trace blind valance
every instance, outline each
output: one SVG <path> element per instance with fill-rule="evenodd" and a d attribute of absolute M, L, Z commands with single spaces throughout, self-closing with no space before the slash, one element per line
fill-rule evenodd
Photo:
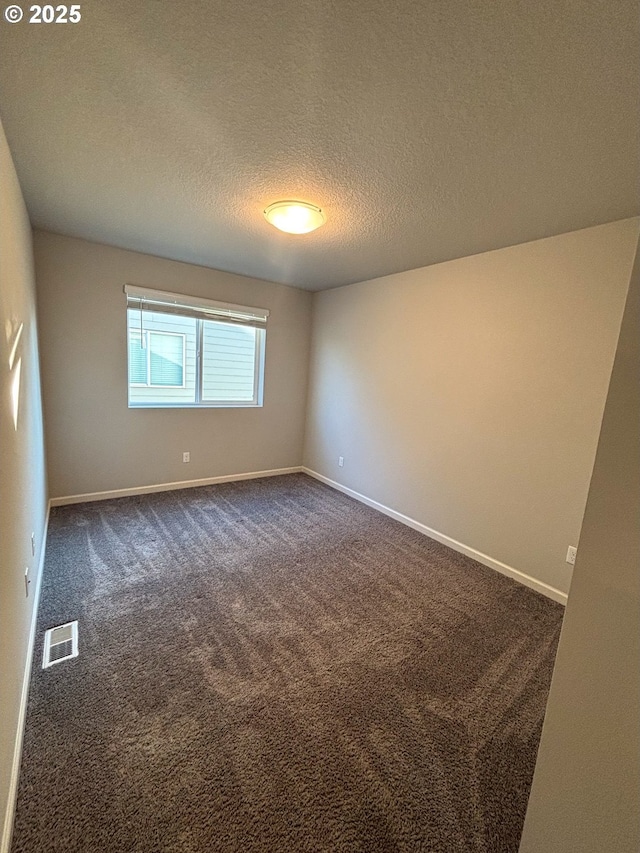
<path fill-rule="evenodd" d="M 127 307 L 142 310 L 147 310 L 236 324 L 265 329 L 270 310 L 214 301 L 203 298 L 150 289 L 127 284 L 123 287 L 127 298 Z"/>

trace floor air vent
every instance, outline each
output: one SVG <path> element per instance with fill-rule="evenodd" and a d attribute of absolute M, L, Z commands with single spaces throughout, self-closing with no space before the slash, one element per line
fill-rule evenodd
<path fill-rule="evenodd" d="M 43 668 L 47 668 L 55 664 L 78 656 L 78 624 L 76 620 L 47 630 L 45 633 L 45 637 L 43 657 Z"/>

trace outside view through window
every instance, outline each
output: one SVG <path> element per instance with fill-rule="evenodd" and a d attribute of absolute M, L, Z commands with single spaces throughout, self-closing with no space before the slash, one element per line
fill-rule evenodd
<path fill-rule="evenodd" d="M 263 331 L 252 327 L 143 310 L 128 309 L 128 352 L 129 406 L 160 405 L 258 405 L 258 377 Z"/>

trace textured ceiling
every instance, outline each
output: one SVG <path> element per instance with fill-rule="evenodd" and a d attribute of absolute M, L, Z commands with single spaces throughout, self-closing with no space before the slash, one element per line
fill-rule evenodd
<path fill-rule="evenodd" d="M 0 111 L 34 225 L 50 230 L 311 289 L 321 289 L 531 240 L 637 214 L 638 36 L 636 0 L 346 0 L 342 2 L 205 0 L 83 0 L 80 24 L 34 24 L 0 22 Z M 262 208 L 278 198 L 302 198 L 324 207 L 329 221 L 318 232 L 302 236 L 283 235 L 264 222 Z"/>

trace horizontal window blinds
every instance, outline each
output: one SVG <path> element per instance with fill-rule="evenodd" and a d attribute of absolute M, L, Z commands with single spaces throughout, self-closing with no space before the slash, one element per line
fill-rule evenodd
<path fill-rule="evenodd" d="M 127 298 L 127 306 L 134 309 L 155 311 L 183 316 L 254 327 L 255 328 L 265 328 L 269 314 L 268 310 L 209 300 L 202 298 L 144 288 L 128 284 L 123 287 Z"/>

